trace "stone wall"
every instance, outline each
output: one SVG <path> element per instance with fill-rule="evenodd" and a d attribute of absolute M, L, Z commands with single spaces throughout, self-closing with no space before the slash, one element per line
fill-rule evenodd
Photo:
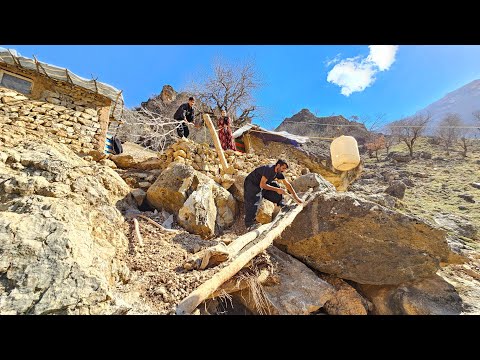
<path fill-rule="evenodd" d="M 47 136 L 55 138 L 60 143 L 68 144 L 75 151 L 90 149 L 102 151 L 106 137 L 101 123 L 108 122 L 108 112 L 101 111 L 105 107 L 91 104 L 88 98 L 82 99 L 80 92 L 73 91 L 68 95 L 63 92 L 43 89 L 40 96 L 43 101 L 30 99 L 14 90 L 0 87 L 0 125 L 5 124 L 37 131 Z M 107 115 L 99 116 L 99 112 Z"/>

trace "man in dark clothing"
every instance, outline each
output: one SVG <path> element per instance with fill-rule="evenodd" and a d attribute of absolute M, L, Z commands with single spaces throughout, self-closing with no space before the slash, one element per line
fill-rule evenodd
<path fill-rule="evenodd" d="M 188 138 L 189 134 L 189 131 L 187 123 L 193 123 L 195 115 L 194 110 L 195 110 L 193 106 L 195 103 L 194 97 L 190 97 L 188 103 L 185 103 L 179 106 L 173 117 L 176 120 L 182 121 L 177 127 L 177 132 L 180 137 Z"/>
<path fill-rule="evenodd" d="M 275 165 L 266 165 L 259 167 L 254 170 L 245 178 L 244 187 L 245 219 L 245 224 L 248 229 L 254 226 L 256 215 L 261 198 L 263 197 L 281 207 L 286 206 L 283 200 L 283 194 L 286 194 L 286 191 L 280 187 L 278 183 L 274 182 L 273 180 L 277 179 L 282 181 L 288 190 L 293 196 L 296 202 L 300 204 L 303 202 L 297 195 L 290 183 L 284 177 L 283 172 L 287 170 L 288 164 L 283 160 L 279 159 Z"/>

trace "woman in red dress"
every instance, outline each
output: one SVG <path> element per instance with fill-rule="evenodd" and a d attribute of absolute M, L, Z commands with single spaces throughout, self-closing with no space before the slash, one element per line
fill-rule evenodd
<path fill-rule="evenodd" d="M 222 110 L 220 118 L 219 116 L 217 123 L 219 140 L 224 151 L 229 149 L 236 150 L 236 148 L 233 136 L 232 137 L 231 120 L 229 116 L 228 118 L 226 111 Z"/>

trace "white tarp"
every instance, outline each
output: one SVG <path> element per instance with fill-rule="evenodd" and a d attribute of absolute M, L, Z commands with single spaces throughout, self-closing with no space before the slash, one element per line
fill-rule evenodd
<path fill-rule="evenodd" d="M 252 124 L 248 124 L 238 129 L 232 134 L 234 138 L 240 137 L 241 136 L 246 132 L 250 130 L 256 130 L 273 135 L 284 137 L 284 138 L 295 141 L 299 143 L 306 143 L 309 139 L 309 138 L 305 136 L 295 135 L 285 131 L 275 132 L 277 131 L 270 131 L 263 128 L 257 125 Z"/>
<path fill-rule="evenodd" d="M 124 102 L 119 90 L 109 85 L 93 80 L 89 80 L 76 75 L 65 68 L 62 68 L 39 61 L 37 66 L 34 59 L 27 58 L 22 56 L 14 49 L 10 49 L 10 53 L 7 49 L 0 47 L 0 62 L 1 62 L 31 70 L 45 74 L 54 79 L 72 83 L 78 86 L 100 94 L 112 100 L 113 103 L 117 102 L 116 108 L 122 108 Z"/>

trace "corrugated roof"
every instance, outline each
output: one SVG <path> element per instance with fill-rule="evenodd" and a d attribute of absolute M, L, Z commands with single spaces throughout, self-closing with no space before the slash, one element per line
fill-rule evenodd
<path fill-rule="evenodd" d="M 245 133 L 251 131 L 257 136 L 269 141 L 278 141 L 290 143 L 298 147 L 298 144 L 308 142 L 309 138 L 305 136 L 295 135 L 290 133 L 286 131 L 279 131 L 281 132 L 271 131 L 267 130 L 257 125 L 253 124 L 248 124 L 238 129 L 233 133 L 233 137 L 236 138 L 241 136 Z M 284 139 L 284 141 L 281 140 Z"/>
<path fill-rule="evenodd" d="M 124 103 L 123 97 L 121 91 L 112 86 L 97 81 L 93 79 L 89 80 L 81 77 L 64 68 L 59 67 L 36 60 L 21 56 L 16 50 L 12 49 L 8 50 L 0 47 L 0 62 L 38 72 L 51 78 L 73 84 L 111 99 L 113 103 L 117 102 L 117 107 L 121 108 Z"/>

